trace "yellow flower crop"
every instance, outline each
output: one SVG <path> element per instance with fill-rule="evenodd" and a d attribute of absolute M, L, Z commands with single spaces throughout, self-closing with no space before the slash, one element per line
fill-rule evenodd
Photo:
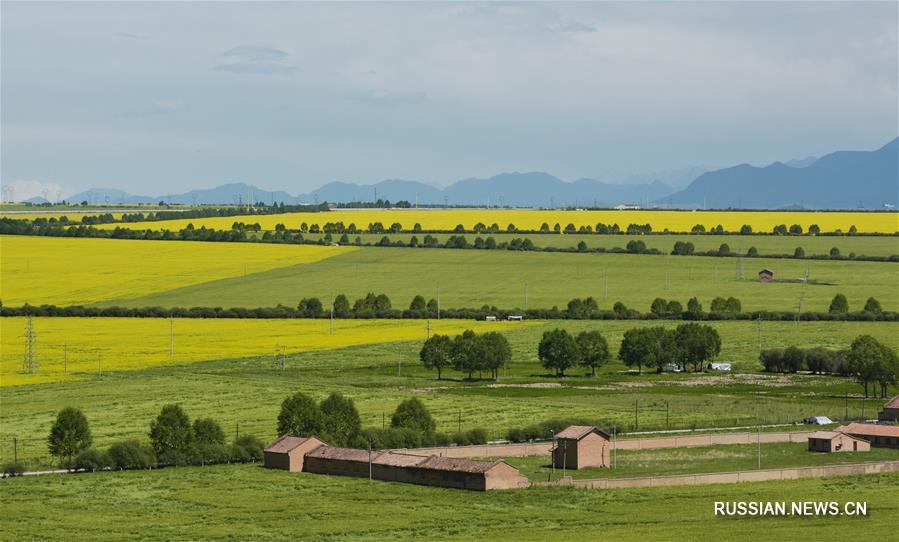
<path fill-rule="evenodd" d="M 0 236 L 0 298 L 6 305 L 20 305 L 26 302 L 35 305 L 46 303 L 65 305 L 96 303 L 105 300 L 134 298 L 161 291 L 288 266 L 311 263 L 356 249 L 352 247 L 332 247 L 299 245 L 98 239 L 92 238 L 62 238 L 23 236 Z"/>
<path fill-rule="evenodd" d="M 1 387 L 97 377 L 104 372 L 132 370 L 210 360 L 265 356 L 276 365 L 278 351 L 286 355 L 307 351 L 335 349 L 358 345 L 426 339 L 429 322 L 423 320 L 333 320 L 333 335 L 329 333 L 329 321 L 324 319 L 224 319 L 96 318 L 33 318 L 33 328 L 36 338 L 35 349 L 38 369 L 30 374 L 23 371 L 26 317 L 0 318 L 0 383 Z M 523 326 L 531 323 L 483 322 L 464 320 L 430 320 L 431 333 L 457 334 L 469 328 L 479 332 Z"/>
<path fill-rule="evenodd" d="M 623 231 L 630 224 L 651 224 L 653 231 L 689 232 L 697 223 L 709 230 L 720 224 L 729 232 L 738 232 L 743 224 L 749 224 L 755 232 L 770 233 L 776 225 L 800 224 L 805 232 L 813 224 L 817 224 L 824 233 L 839 229 L 846 233 L 854 224 L 860 233 L 896 233 L 899 229 L 899 214 L 890 212 L 817 212 L 761 211 L 734 212 L 720 211 L 669 211 L 647 210 L 610 211 L 516 210 L 456 209 L 446 210 L 342 210 L 319 213 L 296 213 L 170 220 L 166 221 L 102 225 L 101 228 L 110 229 L 120 226 L 132 228 L 177 231 L 191 223 L 198 227 L 203 226 L 216 229 L 230 229 L 234 222 L 259 223 L 263 229 L 271 230 L 279 223 L 296 230 L 304 221 L 308 225 L 342 221 L 347 226 L 351 223 L 364 230 L 371 222 L 380 222 L 387 228 L 396 221 L 409 231 L 417 222 L 426 230 L 451 230 L 460 224 L 469 230 L 479 222 L 489 227 L 496 222 L 504 232 L 510 223 L 519 229 L 538 230 L 544 222 L 552 229 L 557 222 L 563 230 L 569 224 L 594 227 L 600 222 L 609 225 L 617 223 Z"/>

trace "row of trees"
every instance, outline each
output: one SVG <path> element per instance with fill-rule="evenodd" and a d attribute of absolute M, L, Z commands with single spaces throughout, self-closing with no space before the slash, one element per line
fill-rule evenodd
<path fill-rule="evenodd" d="M 218 230 L 204 227 L 196 228 L 191 224 L 177 232 L 150 230 L 136 230 L 119 227 L 112 230 L 101 230 L 85 225 L 65 227 L 62 223 L 51 223 L 45 219 L 38 226 L 29 221 L 2 217 L 0 221 L 0 234 L 35 235 L 62 237 L 93 237 L 123 239 L 224 242 L 258 242 L 279 244 L 346 245 L 389 247 L 474 249 L 523 251 L 599 253 L 662 254 L 660 250 L 647 247 L 643 240 L 630 240 L 625 248 L 588 247 L 585 241 L 579 241 L 576 247 L 539 247 L 527 238 L 515 238 L 508 241 L 498 241 L 492 237 L 483 238 L 479 236 L 471 243 L 462 235 L 452 235 L 442 242 L 435 236 L 428 234 L 420 241 L 416 235 L 407 241 L 392 240 L 386 235 L 374 243 L 364 243 L 358 235 L 351 241 L 348 233 L 343 233 L 337 241 L 330 232 L 317 239 L 308 239 L 299 231 L 286 229 L 283 224 L 278 224 L 274 231 L 266 230 L 259 236 L 259 224 L 235 223 L 231 230 Z M 690 242 L 677 241 L 672 254 L 704 256 L 738 256 L 725 243 L 717 250 L 697 253 Z M 805 252 L 800 248 L 792 254 L 774 254 L 760 255 L 754 246 L 746 252 L 746 257 L 789 258 L 806 258 Z M 853 253 L 847 258 L 862 261 L 899 261 L 899 255 L 883 256 L 858 256 Z M 835 246 L 827 256 L 809 256 L 814 259 L 846 259 Z M 316 225 L 311 233 L 320 233 Z"/>
<path fill-rule="evenodd" d="M 263 446 L 257 438 L 251 435 L 239 436 L 230 444 L 226 444 L 225 434 L 220 425 L 212 418 L 195 419 L 192 423 L 179 404 L 171 404 L 163 407 L 159 415 L 150 423 L 149 446 L 135 439 L 120 441 L 113 444 L 106 450 L 99 450 L 92 447 L 93 437 L 86 417 L 80 409 L 69 407 L 62 409 L 52 425 L 48 438 L 48 447 L 51 455 L 59 459 L 61 466 L 93 471 L 109 468 L 116 469 L 148 468 L 159 465 L 176 465 L 255 461 L 261 459 Z"/>
<path fill-rule="evenodd" d="M 877 386 L 880 385 L 880 396 L 886 398 L 889 386 L 896 385 L 899 374 L 899 360 L 895 351 L 869 335 L 861 335 L 854 340 L 848 349 L 832 350 L 821 348 L 804 349 L 794 346 L 783 349 L 773 349 L 763 350 L 760 354 L 760 361 L 767 372 L 794 373 L 806 370 L 816 374 L 834 374 L 853 377 L 864 387 L 865 397 L 869 396 L 869 386 L 873 386 L 873 395 L 878 396 Z"/>
<path fill-rule="evenodd" d="M 443 371 L 448 368 L 467 374 L 468 380 L 472 380 L 474 373 L 489 373 L 493 379 L 498 378 L 499 370 L 505 367 L 511 359 L 511 347 L 504 336 L 496 332 L 478 334 L 471 330 L 467 330 L 453 338 L 443 335 L 433 335 L 425 341 L 419 355 L 424 367 L 428 369 L 437 369 L 438 380 L 442 379 Z"/>
<path fill-rule="evenodd" d="M 332 445 L 345 447 L 382 449 L 389 448 L 413 448 L 436 445 L 443 446 L 453 443 L 460 445 L 487 443 L 487 432 L 480 427 L 449 435 L 437 432 L 437 424 L 422 401 L 414 397 L 401 402 L 390 417 L 390 426 L 362 428 L 358 412 L 353 401 L 337 393 L 332 393 L 320 403 L 304 393 L 298 392 L 283 401 L 277 421 L 277 431 L 279 435 L 290 435 L 304 437 L 315 436 Z"/>

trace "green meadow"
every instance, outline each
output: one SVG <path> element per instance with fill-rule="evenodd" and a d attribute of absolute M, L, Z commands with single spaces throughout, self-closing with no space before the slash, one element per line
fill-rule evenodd
<path fill-rule="evenodd" d="M 802 311 L 826 311 L 833 296 L 840 292 L 848 298 L 851 310 L 860 310 L 869 296 L 877 298 L 885 310 L 899 310 L 899 291 L 896 287 L 897 267 L 896 263 L 754 258 L 741 260 L 731 258 L 614 254 L 587 254 L 369 247 L 318 262 L 282 268 L 175 289 L 134 299 L 105 301 L 101 305 L 189 307 L 194 306 L 247 307 L 296 305 L 302 297 L 318 297 L 325 302 L 341 292 L 352 300 L 371 292 L 388 294 L 396 308 L 406 308 L 414 296 L 439 297 L 443 308 L 494 306 L 502 308 L 562 308 L 574 297 L 595 297 L 602 309 L 610 309 L 616 301 L 645 312 L 656 297 L 679 300 L 684 306 L 690 297 L 699 297 L 707 311 L 714 296 L 739 298 L 745 311 L 764 310 L 796 311 L 802 298 Z M 777 283 L 761 283 L 756 280 L 757 272 L 764 268 L 774 269 Z M 808 284 L 800 279 L 808 272 Z"/>
<path fill-rule="evenodd" d="M 701 540 L 743 541 L 770 540 L 815 540 L 863 535 L 874 540 L 892 540 L 899 508 L 896 492 L 899 474 L 687 487 L 599 490 L 550 487 L 483 493 L 271 470 L 255 465 L 212 466 L 8 479 L 0 481 L 4 513 L 0 523 L 0 532 L 5 540 L 70 540 L 74 532 L 82 541 L 149 540 L 230 540 L 247 539 L 333 541 L 448 540 L 505 540 L 512 541 L 579 540 L 666 541 Z M 715 501 L 781 501 L 806 501 L 867 502 L 867 517 L 715 517 Z"/>
<path fill-rule="evenodd" d="M 287 355 L 284 369 L 277 364 L 275 350 L 252 357 L 86 376 L 84 380 L 2 388 L 3 407 L 0 411 L 0 462 L 11 461 L 15 437 L 19 456 L 34 468 L 52 466 L 45 439 L 56 412 L 66 406 L 81 407 L 91 424 L 96 445 L 103 447 L 121 438 L 146 438 L 149 424 L 165 403 L 181 403 L 191 417 L 215 417 L 230 436 L 252 433 L 265 440 L 275 438 L 275 423 L 280 403 L 288 395 L 302 390 L 320 400 L 334 390 L 354 399 L 365 426 L 380 426 L 402 400 L 415 395 L 423 400 L 437 420 L 438 430 L 447 433 L 479 427 L 487 429 L 491 439 L 503 438 L 508 430 L 553 418 L 582 418 L 626 431 L 705 428 L 763 424 L 792 423 L 812 415 L 826 415 L 834 418 L 872 416 L 884 401 L 877 399 L 861 400 L 862 387 L 847 377 L 759 374 L 758 349 L 759 326 L 754 322 L 715 322 L 724 343 L 720 360 L 734 363 L 736 374 L 637 374 L 616 361 L 602 367 L 594 379 L 581 368 L 573 368 L 564 380 L 548 375 L 537 360 L 536 347 L 543 332 L 558 326 L 576 332 L 587 329 L 601 330 L 615 355 L 625 329 L 659 323 L 640 321 L 556 321 L 505 332 L 513 351 L 512 362 L 497 380 L 462 381 L 460 372 L 446 371 L 444 380 L 437 381 L 436 373 L 424 369 L 419 360 L 420 340 Z M 858 334 L 870 334 L 896 347 L 895 324 L 838 322 L 762 323 L 763 347 L 808 346 L 844 347 Z"/>

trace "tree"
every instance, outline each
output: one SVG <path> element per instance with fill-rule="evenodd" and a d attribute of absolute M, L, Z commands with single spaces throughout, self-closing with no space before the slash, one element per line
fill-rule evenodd
<path fill-rule="evenodd" d="M 428 312 L 433 313 L 437 313 L 438 309 L 439 309 L 439 305 L 436 299 L 433 298 L 428 301 L 427 305 L 426 309 L 427 307 Z"/>
<path fill-rule="evenodd" d="M 277 434 L 304 437 L 316 435 L 321 433 L 323 424 L 323 416 L 319 407 L 313 399 L 305 394 L 299 392 L 284 399 L 277 421 Z"/>
<path fill-rule="evenodd" d="M 777 349 L 771 349 L 767 350 L 760 351 L 760 359 L 766 372 L 783 372 L 783 350 Z"/>
<path fill-rule="evenodd" d="M 740 300 L 734 297 L 728 297 L 725 304 L 725 311 L 731 313 L 736 314 L 742 312 L 742 309 Z"/>
<path fill-rule="evenodd" d="M 451 354 L 453 369 L 467 373 L 469 381 L 473 379 L 473 372 L 484 369 L 483 360 L 480 356 L 477 340 L 477 336 L 473 330 L 466 330 L 461 334 L 456 336 L 452 341 Z"/>
<path fill-rule="evenodd" d="M 710 306 L 711 312 L 716 313 L 726 312 L 727 302 L 726 298 L 720 297 L 715 297 L 712 301 Z"/>
<path fill-rule="evenodd" d="M 438 380 L 442 379 L 442 371 L 445 367 L 449 366 L 452 360 L 453 346 L 451 339 L 447 336 L 437 334 L 427 339 L 424 344 L 420 352 L 420 358 L 423 363 L 424 367 L 428 369 L 435 368 L 438 373 Z"/>
<path fill-rule="evenodd" d="M 338 318 L 344 318 L 350 316 L 351 310 L 349 302 L 347 298 L 344 294 L 339 294 L 334 298 L 333 302 L 333 306 L 334 316 Z"/>
<path fill-rule="evenodd" d="M 740 230 L 740 234 L 743 235 L 748 235 L 752 234 L 752 228 L 749 224 L 745 224 L 741 226 Z"/>
<path fill-rule="evenodd" d="M 803 350 L 795 346 L 791 346 L 784 350 L 782 360 L 782 365 L 784 372 L 795 373 L 803 369 L 806 365 L 806 355 Z"/>
<path fill-rule="evenodd" d="M 221 427 L 216 421 L 211 418 L 205 418 L 201 419 L 196 419 L 193 424 L 193 430 L 196 443 L 202 445 L 224 445 L 225 441 L 225 434 Z"/>
<path fill-rule="evenodd" d="M 511 359 L 511 348 L 506 338 L 501 334 L 497 332 L 487 332 L 476 337 L 478 352 L 481 358 L 482 367 L 486 370 L 490 370 L 494 379 L 498 378 L 499 370 L 506 366 Z"/>
<path fill-rule="evenodd" d="M 830 313 L 839 313 L 843 314 L 848 313 L 849 309 L 847 298 L 842 294 L 838 294 L 834 296 L 834 297 L 830 305 L 829 310 Z"/>
<path fill-rule="evenodd" d="M 667 307 L 667 300 L 660 298 L 655 298 L 650 307 L 651 311 L 654 315 L 661 316 L 665 314 Z"/>
<path fill-rule="evenodd" d="M 789 233 L 792 235 L 801 235 L 803 232 L 803 228 L 798 224 L 794 224 L 789 227 Z"/>
<path fill-rule="evenodd" d="M 597 331 L 583 331 L 578 334 L 575 339 L 579 355 L 579 362 L 582 366 L 591 368 L 591 376 L 595 377 L 597 367 L 601 366 L 609 361 L 610 355 L 607 340 Z"/>
<path fill-rule="evenodd" d="M 309 298 L 305 298 L 300 301 L 298 305 L 298 311 L 302 317 L 312 318 L 319 317 L 323 312 L 323 306 L 321 302 L 318 298 L 313 297 Z"/>
<path fill-rule="evenodd" d="M 662 327 L 654 327 L 652 328 L 636 328 L 626 331 L 619 350 L 619 358 L 628 366 L 636 365 L 641 375 L 643 365 L 655 368 L 657 373 L 661 373 L 665 365 L 677 360 L 677 349 L 673 332 Z"/>
<path fill-rule="evenodd" d="M 805 256 L 805 252 L 803 248 L 801 247 L 797 247 L 794 251 L 794 258 L 804 258 Z"/>
<path fill-rule="evenodd" d="M 194 433 L 188 417 L 179 404 L 170 404 L 164 406 L 155 420 L 151 422 L 149 435 L 154 452 L 162 463 L 182 464 L 188 459 L 194 440 Z"/>
<path fill-rule="evenodd" d="M 410 304 L 410 310 L 415 311 L 426 311 L 426 302 L 423 296 L 419 295 L 416 295 Z"/>
<path fill-rule="evenodd" d="M 81 451 L 90 448 L 92 441 L 92 435 L 86 418 L 80 409 L 67 407 L 58 412 L 56 420 L 51 428 L 48 440 L 49 453 L 61 459 L 70 459 Z"/>
<path fill-rule="evenodd" d="M 703 311 L 700 301 L 695 297 L 688 299 L 687 312 L 691 319 L 701 319 Z"/>
<path fill-rule="evenodd" d="M 557 376 L 561 377 L 565 377 L 565 370 L 577 363 L 579 355 L 578 347 L 573 337 L 565 329 L 556 329 L 544 332 L 543 336 L 538 346 L 538 356 L 544 368 L 555 370 Z"/>
<path fill-rule="evenodd" d="M 403 428 L 410 429 L 424 435 L 432 435 L 436 429 L 436 423 L 423 403 L 420 399 L 413 397 L 400 403 L 391 418 L 391 427 L 396 428 Z"/>
<path fill-rule="evenodd" d="M 816 374 L 824 374 L 834 372 L 835 366 L 835 355 L 834 351 L 818 347 L 806 350 L 806 365 L 808 370 Z"/>
<path fill-rule="evenodd" d="M 678 301 L 674 300 L 670 300 L 666 307 L 666 313 L 671 316 L 680 318 L 683 312 L 683 308 L 682 304 Z"/>
<path fill-rule="evenodd" d="M 361 424 L 359 414 L 352 400 L 336 392 L 332 392 L 320 405 L 323 420 L 322 427 L 322 435 L 330 444 L 338 446 L 351 446 L 361 431 Z"/>
<path fill-rule="evenodd" d="M 694 323 L 686 323 L 678 326 L 675 331 L 675 342 L 677 346 L 678 359 L 684 366 L 691 364 L 694 372 L 702 371 L 705 363 L 712 360 L 720 353 L 721 345 L 721 340 L 717 331 L 711 326 Z"/>
<path fill-rule="evenodd" d="M 830 258 L 834 259 L 838 259 L 841 255 L 840 250 L 836 247 L 832 247 L 829 252 Z"/>
<path fill-rule="evenodd" d="M 808 229 L 809 234 L 813 235 L 817 235 L 820 234 L 820 229 L 819 225 L 815 224 L 813 224 L 809 226 L 809 231 Z"/>
<path fill-rule="evenodd" d="M 878 300 L 870 296 L 866 302 L 864 307 L 864 311 L 876 314 L 882 313 L 882 308 Z"/>
<path fill-rule="evenodd" d="M 753 246 L 752 246 L 748 249 L 747 253 L 747 257 L 758 257 L 759 254 L 757 248 Z"/>
<path fill-rule="evenodd" d="M 847 356 L 850 370 L 858 382 L 864 386 L 866 398 L 869 394 L 869 384 L 878 381 L 890 383 L 889 373 L 892 367 L 892 379 L 895 380 L 897 371 L 896 354 L 892 349 L 884 345 L 870 335 L 860 335 L 852 342 Z"/>

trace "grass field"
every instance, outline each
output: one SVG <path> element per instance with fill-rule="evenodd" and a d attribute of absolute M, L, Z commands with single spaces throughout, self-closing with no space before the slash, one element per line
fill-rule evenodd
<path fill-rule="evenodd" d="M 498 381 L 463 382 L 456 372 L 448 371 L 440 382 L 433 371 L 424 370 L 418 358 L 421 341 L 384 342 L 373 334 L 366 335 L 377 344 L 287 354 L 284 370 L 278 365 L 273 346 L 260 345 L 259 357 L 228 359 L 236 340 L 227 336 L 232 321 L 205 320 L 195 323 L 208 331 L 199 340 L 197 357 L 222 360 L 182 365 L 168 364 L 98 375 L 90 359 L 77 380 L 0 388 L 3 404 L 0 414 L 0 462 L 11 459 L 13 437 L 18 438 L 19 456 L 39 465 L 49 465 L 45 438 L 56 412 L 66 406 L 80 406 L 92 424 L 96 444 L 101 447 L 123 437 L 145 438 L 148 424 L 164 403 L 181 403 L 192 417 L 214 416 L 232 437 L 239 423 L 241 434 L 253 433 L 264 439 L 273 439 L 279 405 L 286 395 L 302 390 L 321 400 L 333 390 L 354 398 L 365 426 L 379 426 L 401 401 L 413 395 L 420 397 L 434 414 L 440 432 L 477 427 L 485 427 L 493 438 L 502 438 L 508 429 L 554 418 L 578 417 L 618 424 L 625 431 L 632 430 L 637 406 L 639 430 L 788 423 L 816 414 L 838 418 L 874 413 L 884 401 L 870 398 L 862 407 L 861 387 L 849 379 L 828 376 L 740 374 L 728 375 L 665 374 L 636 376 L 618 362 L 603 366 L 595 379 L 574 368 L 563 381 L 546 374 L 537 361 L 536 345 L 546 328 L 560 326 L 575 332 L 585 329 L 601 329 L 615 354 L 624 330 L 646 322 L 601 322 L 565 321 L 527 327 L 513 327 L 503 332 L 513 348 L 513 361 Z M 871 334 L 892 345 L 896 345 L 895 325 L 879 323 L 823 323 L 763 324 L 762 337 L 765 348 L 790 345 L 842 347 L 858 334 Z M 757 371 L 757 328 L 753 322 L 715 322 L 724 344 L 720 359 L 735 362 L 738 370 Z M 87 330 L 88 320 L 58 319 L 34 319 L 41 346 L 41 332 L 51 337 L 58 322 L 74 321 L 76 329 Z M 243 338 L 252 343 L 273 321 L 243 320 Z M 124 319 L 115 325 L 124 334 L 139 336 L 141 326 L 154 325 L 152 320 Z M 62 360 L 52 352 L 42 355 L 41 371 L 58 371 Z M 21 339 L 14 337 L 10 347 L 3 327 L 3 356 Z M 166 341 L 166 321 L 160 321 L 159 339 Z M 14 357 L 6 364 L 17 371 L 21 360 Z M 102 363 L 112 366 L 118 359 L 111 353 Z M 22 319 L 3 318 L 0 323 L 11 322 L 18 327 Z M 178 320 L 176 331 L 192 324 Z M 182 348 L 181 336 L 176 336 L 176 353 Z M 120 363 L 133 363 L 127 352 Z"/>
<path fill-rule="evenodd" d="M 50 303 L 60 305 L 89 304 L 107 300 L 126 300 L 157 292 L 229 277 L 237 277 L 286 266 L 301 267 L 327 258 L 357 250 L 351 247 L 327 247 L 296 245 L 238 244 L 40 237 L 26 236 L 0 236 L 0 297 L 6 305 Z"/>
<path fill-rule="evenodd" d="M 698 296 L 707 311 L 711 300 L 717 296 L 740 298 L 744 310 L 796 310 L 800 297 L 804 295 L 803 311 L 826 311 L 835 293 L 847 295 L 851 310 L 860 310 L 868 297 L 875 296 L 886 311 L 899 309 L 899 291 L 896 287 L 897 267 L 895 263 L 756 259 L 742 261 L 745 279 L 736 279 L 740 263 L 736 258 L 715 258 L 614 254 L 583 254 L 370 247 L 350 252 L 309 265 L 282 268 L 242 277 L 213 281 L 126 300 L 103 301 L 104 305 L 147 306 L 255 306 L 294 305 L 303 297 L 316 296 L 325 301 L 340 292 L 355 300 L 368 292 L 387 293 L 396 308 L 407 308 L 415 294 L 436 299 L 439 287 L 442 307 L 454 308 L 492 305 L 504 308 L 525 308 L 525 282 L 528 308 L 564 307 L 571 298 L 593 296 L 602 309 L 610 309 L 617 300 L 629 306 L 646 312 L 655 297 L 678 300 L 685 306 L 689 297 Z M 758 269 L 771 268 L 782 282 L 759 283 L 755 278 Z M 798 279 L 808 270 L 810 281 L 806 288 Z"/>
<path fill-rule="evenodd" d="M 36 351 L 40 368 L 35 374 L 22 374 L 25 318 L 0 318 L 0 387 L 96 377 L 98 373 L 139 369 L 163 365 L 174 365 L 214 359 L 270 355 L 274 357 L 278 351 L 288 354 L 318 350 L 338 349 L 350 346 L 417 339 L 424 341 L 429 324 L 421 320 L 335 320 L 332 331 L 327 320 L 286 319 L 280 320 L 118 318 L 33 318 L 33 326 L 38 338 Z M 512 324 L 453 320 L 435 320 L 429 325 L 432 333 L 457 334 L 469 329 L 509 330 Z"/>
<path fill-rule="evenodd" d="M 861 533 L 874 540 L 890 540 L 895 533 L 895 519 L 899 511 L 895 491 L 899 481 L 897 474 L 707 486 L 616 490 L 607 491 L 548 488 L 482 493 L 270 470 L 252 465 L 183 468 L 0 480 L 4 510 L 0 530 L 8 540 L 69 540 L 76 531 L 80 540 L 119 540 L 138 537 L 144 540 L 199 539 L 209 540 L 242 539 L 295 540 L 300 533 L 304 540 L 503 540 L 516 541 L 577 540 L 672 541 L 695 540 L 750 541 L 775 539 L 799 541 L 854 537 Z M 723 518 L 714 516 L 714 501 L 761 501 L 866 501 L 869 509 L 866 517 L 791 517 Z M 66 502 L 77 502 L 78 506 L 58 506 Z"/>
<path fill-rule="evenodd" d="M 756 231 L 771 232 L 776 225 L 800 224 L 806 231 L 811 224 L 818 224 L 822 231 L 828 232 L 840 229 L 845 232 L 854 224 L 860 233 L 894 233 L 899 231 L 898 213 L 848 212 L 804 212 L 770 211 L 737 212 L 719 211 L 622 211 L 506 210 L 486 209 L 410 210 L 341 210 L 322 213 L 290 213 L 275 215 L 256 215 L 163 221 L 130 224 L 133 229 L 167 229 L 171 231 L 182 229 L 189 223 L 219 229 L 230 229 L 234 222 L 259 223 L 263 229 L 272 229 L 279 223 L 296 230 L 302 223 L 323 225 L 327 222 L 355 223 L 357 227 L 364 228 L 374 221 L 382 222 L 386 228 L 396 221 L 410 231 L 416 222 L 427 230 L 451 230 L 460 224 L 469 229 L 479 222 L 489 226 L 496 222 L 503 230 L 511 223 L 519 229 L 538 230 L 545 221 L 551 228 L 558 222 L 563 229 L 570 222 L 577 227 L 589 225 L 593 227 L 600 222 L 610 225 L 616 223 L 624 230 L 630 224 L 650 224 L 655 231 L 689 232 L 695 224 L 703 224 L 708 230 L 720 224 L 728 231 L 739 231 L 742 225 L 749 224 Z M 101 227 L 115 228 L 114 224 Z"/>
<path fill-rule="evenodd" d="M 629 241 L 636 239 L 643 241 L 650 249 L 654 248 L 666 254 L 670 253 L 676 241 L 686 241 L 694 244 L 696 251 L 718 250 L 721 244 L 726 243 L 734 253 L 744 254 L 753 246 L 762 254 L 785 254 L 792 255 L 797 247 L 802 247 L 807 256 L 830 254 L 830 250 L 836 246 L 845 257 L 854 254 L 861 256 L 889 256 L 899 254 L 899 236 L 775 236 L 705 235 L 678 234 L 633 236 L 629 235 L 565 234 L 501 234 L 464 234 L 469 243 L 473 243 L 476 237 L 493 237 L 498 243 L 524 237 L 532 240 L 537 247 L 576 248 L 582 240 L 589 248 L 624 249 Z M 385 234 L 363 234 L 348 235 L 352 243 L 359 236 L 363 243 L 377 244 Z M 414 233 L 387 234 L 390 240 L 408 242 Z M 453 234 L 432 234 L 442 244 Z M 305 234 L 306 239 L 320 239 L 324 234 Z M 417 233 L 417 238 L 420 244 L 425 236 Z M 340 235 L 333 235 L 333 241 L 339 240 Z"/>
<path fill-rule="evenodd" d="M 760 448 L 753 444 L 647 450 L 618 450 L 614 469 L 603 468 L 567 469 L 565 473 L 576 479 L 623 478 L 753 470 L 758 468 L 760 450 L 761 468 L 768 469 L 808 467 L 876 461 L 899 460 L 899 450 L 887 448 L 873 448 L 868 452 L 817 453 L 808 451 L 807 443 L 776 443 L 763 444 Z M 559 478 L 562 474 L 561 469 L 552 469 L 550 455 L 540 456 L 505 458 L 507 462 L 515 466 L 534 483 Z"/>

